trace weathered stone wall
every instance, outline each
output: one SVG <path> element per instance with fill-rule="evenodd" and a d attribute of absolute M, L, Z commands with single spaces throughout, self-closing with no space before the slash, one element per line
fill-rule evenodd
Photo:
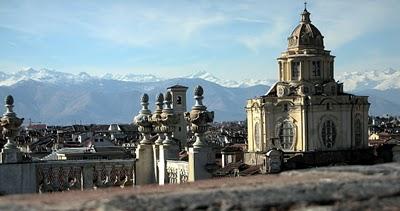
<path fill-rule="evenodd" d="M 166 185 L 161 187 L 147 186 L 131 189 L 110 189 L 103 191 L 74 192 L 25 196 L 0 197 L 0 210 L 198 210 L 305 210 L 311 209 L 322 210 L 400 210 L 400 163 L 390 163 L 370 166 L 342 166 L 290 171 L 275 175 L 263 175 L 248 177 L 230 178 L 207 180 L 192 183 L 177 185 Z"/>

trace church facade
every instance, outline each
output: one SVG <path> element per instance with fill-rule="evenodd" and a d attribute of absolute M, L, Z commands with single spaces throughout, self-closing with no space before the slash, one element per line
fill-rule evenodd
<path fill-rule="evenodd" d="M 369 104 L 367 96 L 357 96 L 343 92 L 343 84 L 335 81 L 334 76 L 334 62 L 335 56 L 331 55 L 329 50 L 325 50 L 323 37 L 319 30 L 311 23 L 309 12 L 305 9 L 301 15 L 301 20 L 288 39 L 288 48 L 278 59 L 279 80 L 268 91 L 265 95 L 248 100 L 246 106 L 248 130 L 248 148 L 245 154 L 245 162 L 251 164 L 258 164 L 257 156 L 264 155 L 269 149 L 278 149 L 290 153 L 363 149 L 368 148 L 368 116 Z"/>

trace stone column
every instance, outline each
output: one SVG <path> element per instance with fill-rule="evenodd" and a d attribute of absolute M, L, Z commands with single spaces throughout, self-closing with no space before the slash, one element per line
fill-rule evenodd
<path fill-rule="evenodd" d="M 17 147 L 17 144 L 15 143 L 15 139 L 19 134 L 20 130 L 20 126 L 22 125 L 24 118 L 18 118 L 13 111 L 14 104 L 14 100 L 12 96 L 8 95 L 5 100 L 6 111 L 3 116 L 0 120 L 0 128 L 4 137 L 6 138 L 7 142 L 2 150 L 0 158 L 0 163 L 15 163 L 22 162 L 23 154 Z"/>
<path fill-rule="evenodd" d="M 215 155 L 212 149 L 209 145 L 205 137 L 205 133 L 208 129 L 208 124 L 212 122 L 214 118 L 214 112 L 207 111 L 207 107 L 203 105 L 202 101 L 203 97 L 203 88 L 200 86 L 196 86 L 194 94 L 195 104 L 192 108 L 192 112 L 186 112 L 185 115 L 186 120 L 190 123 L 191 129 L 195 136 L 195 141 L 193 147 L 189 148 L 189 181 L 193 181 L 203 179 L 211 178 L 211 173 L 209 167 L 215 165 Z"/>
<path fill-rule="evenodd" d="M 165 183 L 166 177 L 165 179 L 166 171 L 166 164 L 167 160 L 177 160 L 179 153 L 179 146 L 177 142 L 172 137 L 172 133 L 176 127 L 174 125 L 178 122 L 178 118 L 176 114 L 172 111 L 171 104 L 172 96 L 170 91 L 167 91 L 165 95 L 164 106 L 162 111 L 161 118 L 159 121 L 161 124 L 161 131 L 165 133 L 165 138 L 159 148 L 159 153 L 160 158 L 159 163 L 159 184 L 162 185 Z"/>
<path fill-rule="evenodd" d="M 141 101 L 142 108 L 139 113 L 134 119 L 134 124 L 138 126 L 138 130 L 142 135 L 142 139 L 139 144 L 138 148 L 136 150 L 137 159 L 136 168 L 136 183 L 139 185 L 150 184 L 155 183 L 156 179 L 154 178 L 156 177 L 154 168 L 154 158 L 152 142 L 150 139 L 150 137 L 152 130 L 152 124 L 150 120 L 151 116 L 151 112 L 148 108 L 149 103 L 148 102 L 149 98 L 147 94 L 143 94 Z"/>
<path fill-rule="evenodd" d="M 94 179 L 94 166 L 88 165 L 84 165 L 82 169 L 82 178 L 83 184 L 81 184 L 84 190 L 85 189 L 93 189 L 94 185 L 93 181 Z"/>
<path fill-rule="evenodd" d="M 156 133 L 158 134 L 158 138 L 153 146 L 153 151 L 155 164 L 154 166 L 156 177 L 157 182 L 159 182 L 160 168 L 160 153 L 159 155 L 160 146 L 164 140 L 165 138 L 164 132 L 162 131 L 161 116 L 163 108 L 164 95 L 161 93 L 157 95 L 156 102 L 156 108 L 152 116 L 151 117 L 151 121 L 154 126 L 153 128 Z"/>

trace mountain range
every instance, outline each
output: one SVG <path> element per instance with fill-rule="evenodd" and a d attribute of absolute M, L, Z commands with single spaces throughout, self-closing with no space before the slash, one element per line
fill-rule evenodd
<path fill-rule="evenodd" d="M 179 78 L 164 79 L 148 74 L 107 74 L 95 76 L 84 73 L 74 74 L 45 69 L 36 70 L 31 68 L 13 73 L 0 72 L 0 96 L 13 95 L 15 99 L 15 110 L 19 116 L 33 121 L 59 125 L 85 123 L 129 123 L 140 109 L 140 98 L 143 93 L 148 93 L 150 97 L 151 109 L 154 109 L 155 96 L 161 92 L 165 92 L 167 87 L 178 84 L 190 87 L 187 94 L 189 111 L 193 103 L 193 90 L 196 85 L 202 85 L 205 91 L 204 102 L 208 109 L 215 111 L 215 121 L 245 120 L 245 114 L 244 107 L 247 99 L 265 94 L 275 80 L 249 80 L 237 81 L 221 79 L 207 72 L 203 71 Z M 369 100 L 371 104 L 370 115 L 383 115 L 387 114 L 400 115 L 400 99 L 400 70 L 388 69 L 387 70 L 344 73 L 335 78 L 344 83 L 345 90 L 351 93 L 370 96 Z"/>

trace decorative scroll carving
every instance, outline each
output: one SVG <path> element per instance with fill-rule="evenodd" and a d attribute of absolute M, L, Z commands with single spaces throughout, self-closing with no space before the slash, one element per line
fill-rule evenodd
<path fill-rule="evenodd" d="M 43 166 L 38 167 L 37 171 L 38 179 L 38 189 L 39 193 L 49 192 L 66 191 L 74 189 L 79 189 L 80 187 L 81 175 L 81 171 L 80 167 L 64 166 L 54 166 L 48 165 L 50 166 Z"/>
<path fill-rule="evenodd" d="M 118 186 L 122 188 L 134 184 L 134 164 L 130 161 L 118 161 L 106 163 L 98 161 L 86 162 L 78 163 L 74 162 L 72 163 L 66 162 L 64 163 L 60 162 L 54 163 L 50 162 L 37 165 L 37 189 L 39 193 L 75 190 L 86 188 L 100 188 Z"/>
<path fill-rule="evenodd" d="M 177 184 L 184 183 L 188 182 L 188 163 L 183 161 L 177 161 L 179 162 L 169 160 L 167 161 L 166 176 L 168 183 L 173 184 Z"/>

